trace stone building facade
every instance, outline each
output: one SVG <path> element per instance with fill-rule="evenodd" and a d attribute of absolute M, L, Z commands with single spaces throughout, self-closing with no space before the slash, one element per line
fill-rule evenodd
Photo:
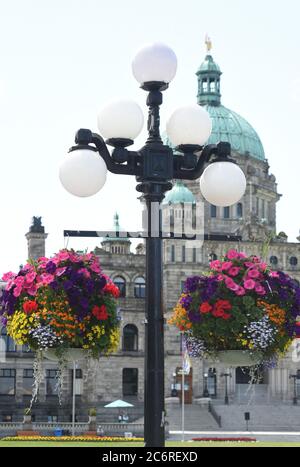
<path fill-rule="evenodd" d="M 234 206 L 222 208 L 209 205 L 202 197 L 198 181 L 189 182 L 185 185 L 176 181 L 173 188 L 167 195 L 162 205 L 163 219 L 170 226 L 179 225 L 183 219 L 191 226 L 197 216 L 203 220 L 203 241 L 187 241 L 172 239 L 164 241 L 164 308 L 166 323 L 182 289 L 182 284 L 188 276 L 195 275 L 207 269 L 211 259 L 221 258 L 228 249 L 233 248 L 263 257 L 275 269 L 282 269 L 300 281 L 300 243 L 290 243 L 284 232 L 276 233 L 276 204 L 280 198 L 275 177 L 271 172 L 262 144 L 255 130 L 241 116 L 221 105 L 221 71 L 209 51 L 197 73 L 198 85 L 198 103 L 207 109 L 213 121 L 213 131 L 209 143 L 215 143 L 220 140 L 231 142 L 233 156 L 246 175 L 247 189 L 243 199 Z M 130 240 L 115 238 L 104 239 L 95 249 L 105 272 L 110 275 L 121 291 L 119 302 L 121 317 L 121 340 L 118 352 L 96 364 L 92 362 L 79 367 L 76 372 L 77 413 L 79 419 L 85 416 L 89 407 L 102 406 L 107 402 L 119 398 L 128 400 L 139 406 L 143 402 L 144 375 L 145 246 L 141 243 L 133 253 Z M 11 342 L 6 335 L 1 335 L 7 351 L 0 363 L 0 419 L 7 420 L 19 416 L 24 407 L 28 405 L 32 382 L 33 354 Z M 192 359 L 192 371 L 186 382 L 186 401 L 191 402 L 202 396 L 206 385 L 212 398 L 223 398 L 225 390 L 224 372 L 230 372 L 229 391 L 234 403 L 244 402 L 249 375 L 242 368 L 228 369 L 217 363 Z M 63 407 L 58 407 L 55 386 L 55 364 L 45 361 L 45 378 L 40 390 L 39 401 L 34 410 L 37 419 L 52 419 L 69 420 L 71 414 L 72 370 L 65 371 L 63 389 Z M 256 385 L 257 396 L 269 402 L 290 400 L 293 395 L 293 380 L 288 377 L 292 374 L 300 374 L 300 363 L 294 362 L 290 352 L 275 368 L 262 372 L 260 383 Z M 181 342 L 177 331 L 165 323 L 165 394 L 170 397 L 172 390 L 180 388 L 178 372 L 181 366 Z M 39 218 L 34 218 L 34 222 L 26 236 L 28 244 L 28 256 L 34 258 L 44 255 L 47 236 Z M 114 216 L 114 230 L 120 231 L 119 218 Z"/>

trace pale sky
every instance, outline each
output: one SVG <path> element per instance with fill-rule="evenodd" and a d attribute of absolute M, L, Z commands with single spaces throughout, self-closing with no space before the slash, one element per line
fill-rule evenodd
<path fill-rule="evenodd" d="M 285 230 L 291 241 L 295 241 L 300 227 L 299 210 L 299 162 L 300 152 L 297 141 L 300 128 L 300 0 L 150 0 L 0 0 L 0 148 L 1 168 L 0 195 L 1 199 L 0 272 L 16 269 L 27 257 L 26 233 L 34 215 L 42 216 L 48 236 L 46 254 L 50 255 L 64 246 L 63 229 L 105 230 L 111 228 L 114 211 L 119 211 L 123 228 L 133 230 L 140 227 L 141 210 L 133 177 L 109 175 L 104 189 L 93 198 L 81 199 L 69 195 L 61 186 L 58 177 L 59 163 L 73 142 L 76 130 L 82 126 L 97 131 L 97 113 L 103 104 L 115 97 L 127 97 L 135 100 L 143 107 L 146 117 L 145 94 L 140 88 L 131 73 L 131 61 L 135 53 L 143 44 L 155 41 L 164 42 L 174 49 L 178 59 L 178 72 L 169 89 L 165 93 L 162 114 L 162 128 L 167 117 L 179 105 L 196 102 L 197 82 L 195 74 L 205 55 L 204 38 L 208 32 L 213 41 L 213 56 L 222 69 L 222 103 L 248 120 L 257 131 L 261 139 L 273 173 L 277 176 L 279 191 L 284 195 L 278 205 L 277 231 Z M 73 240 L 67 246 L 75 248 L 93 248 L 97 243 L 96 239 Z M 137 141 L 135 148 L 141 146 L 145 139 L 145 130 Z"/>

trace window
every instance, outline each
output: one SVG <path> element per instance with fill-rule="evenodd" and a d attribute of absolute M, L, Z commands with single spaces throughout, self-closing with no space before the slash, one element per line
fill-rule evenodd
<path fill-rule="evenodd" d="M 5 423 L 11 423 L 13 420 L 12 414 L 3 414 L 2 417 L 2 422 Z"/>
<path fill-rule="evenodd" d="M 185 262 L 186 260 L 186 248 L 183 244 L 182 249 L 182 262 Z"/>
<path fill-rule="evenodd" d="M 75 395 L 77 396 L 81 396 L 83 393 L 83 378 L 82 369 L 76 369 L 75 376 Z M 71 394 L 73 394 L 73 370 L 71 370 L 71 382 L 72 380 L 71 389 Z"/>
<path fill-rule="evenodd" d="M 0 372 L 0 395 L 7 395 L 11 396 L 15 395 L 16 372 L 16 370 L 14 369 L 1 369 Z"/>
<path fill-rule="evenodd" d="M 223 215 L 224 219 L 229 219 L 230 217 L 230 207 L 224 207 L 223 211 Z"/>
<path fill-rule="evenodd" d="M 14 341 L 11 337 L 7 336 L 7 333 L 6 328 L 2 328 L 1 331 L 1 337 L 3 342 L 4 340 L 4 344 L 6 352 L 15 352 L 16 350 L 16 345 Z"/>
<path fill-rule="evenodd" d="M 138 390 L 138 369 L 134 368 L 124 368 L 123 371 L 123 381 L 122 385 L 123 389 L 123 396 L 137 396 Z"/>
<path fill-rule="evenodd" d="M 53 369 L 55 370 L 46 370 L 46 392 L 47 396 L 57 396 L 57 377 L 56 379 L 57 370 Z"/>
<path fill-rule="evenodd" d="M 33 369 L 24 369 L 23 372 L 23 381 L 22 392 L 24 396 L 31 396 L 32 394 L 32 389 L 34 382 Z"/>
<path fill-rule="evenodd" d="M 203 80 L 202 85 L 202 92 L 204 92 L 204 93 L 208 91 L 208 84 L 206 80 Z"/>
<path fill-rule="evenodd" d="M 175 262 L 175 245 L 172 245 L 171 248 L 171 262 Z"/>
<path fill-rule="evenodd" d="M 31 348 L 30 348 L 28 344 L 24 344 L 26 345 L 22 345 L 22 353 L 27 353 L 25 354 L 30 353 L 32 354 L 33 352 Z"/>
<path fill-rule="evenodd" d="M 271 265 L 275 266 L 278 265 L 278 258 L 276 256 L 272 256 L 271 255 L 270 260 Z"/>
<path fill-rule="evenodd" d="M 243 205 L 242 203 L 238 203 L 237 206 L 237 216 L 238 218 L 242 218 L 243 216 Z"/>
<path fill-rule="evenodd" d="M 265 216 L 265 201 L 263 198 L 261 201 L 261 216 L 264 220 Z"/>
<path fill-rule="evenodd" d="M 131 324 L 129 324 L 124 327 L 123 332 L 123 350 L 126 351 L 138 351 L 138 330 L 136 326 Z"/>
<path fill-rule="evenodd" d="M 145 284 L 145 279 L 142 277 L 137 277 L 134 284 L 134 294 L 135 298 L 145 298 L 145 289 L 146 291 Z"/>
<path fill-rule="evenodd" d="M 216 261 L 218 258 L 216 254 L 215 253 L 211 253 L 209 256 L 209 261 Z"/>
<path fill-rule="evenodd" d="M 210 217 L 212 218 L 216 218 L 217 216 L 217 207 L 214 205 L 210 205 Z"/>
<path fill-rule="evenodd" d="M 298 262 L 298 261 L 297 257 L 291 257 L 289 260 L 290 265 L 293 266 L 297 266 Z"/>
<path fill-rule="evenodd" d="M 196 263 L 197 261 L 197 248 L 193 248 L 193 262 Z"/>
<path fill-rule="evenodd" d="M 114 279 L 114 283 L 119 289 L 120 293 L 120 297 L 125 297 L 126 295 L 126 282 L 124 278 L 120 276 L 119 276 Z"/>
<path fill-rule="evenodd" d="M 48 423 L 57 423 L 58 421 L 58 416 L 56 415 L 48 415 L 47 417 Z"/>
<path fill-rule="evenodd" d="M 217 384 L 216 369 L 214 368 L 209 368 L 207 375 L 207 387 L 210 397 L 216 397 L 217 395 Z"/>

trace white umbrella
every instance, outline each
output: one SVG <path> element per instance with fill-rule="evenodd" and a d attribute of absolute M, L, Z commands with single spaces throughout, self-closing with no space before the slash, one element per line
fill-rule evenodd
<path fill-rule="evenodd" d="M 104 406 L 106 408 L 123 408 L 134 407 L 133 404 L 128 403 L 122 400 L 116 400 Z"/>

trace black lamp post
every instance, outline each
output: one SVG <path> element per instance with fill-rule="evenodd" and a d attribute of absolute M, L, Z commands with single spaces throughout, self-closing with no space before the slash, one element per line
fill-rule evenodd
<path fill-rule="evenodd" d="M 145 202 L 147 210 L 147 221 L 148 231 L 143 234 L 146 239 L 146 293 L 145 346 L 144 435 L 146 447 L 164 447 L 165 438 L 164 415 L 164 346 L 162 296 L 162 238 L 171 238 L 172 234 L 163 237 L 161 223 L 160 206 L 166 191 L 172 189 L 172 179 L 194 180 L 201 177 L 200 182 L 202 193 L 211 204 L 226 206 L 236 203 L 244 194 L 246 183 L 244 174 L 230 157 L 230 143 L 222 143 L 204 146 L 211 131 L 210 117 L 202 107 L 195 105 L 178 109 L 170 118 L 167 125 L 168 135 L 176 147 L 176 152 L 162 142 L 160 135 L 160 114 L 159 109 L 163 99 L 162 91 L 167 89 L 176 72 L 177 62 L 174 52 L 162 43 L 142 48 L 133 61 L 133 74 L 148 94 L 146 103 L 149 108 L 148 125 L 148 138 L 141 150 L 133 151 L 127 149 L 141 130 L 143 121 L 142 113 L 138 106 L 132 102 L 124 101 L 107 106 L 99 115 L 98 124 L 100 132 L 105 138 L 87 129 L 82 129 L 77 132 L 74 146 L 60 168 L 60 179 L 65 188 L 71 193 L 83 197 L 92 195 L 101 189 L 105 182 L 107 170 L 115 174 L 135 176 L 138 183 L 136 188 Z M 113 150 L 111 155 L 106 145 L 112 146 Z M 205 165 L 213 161 L 206 169 Z"/>
<path fill-rule="evenodd" d="M 225 405 L 229 405 L 228 387 L 228 378 L 230 378 L 232 377 L 231 373 L 222 373 L 220 376 L 225 378 L 225 397 L 224 401 Z"/>
<path fill-rule="evenodd" d="M 178 392 L 176 388 L 176 373 L 173 373 L 173 383 L 171 393 L 171 397 L 176 397 L 178 396 Z"/>
<path fill-rule="evenodd" d="M 288 377 L 291 379 L 293 379 L 293 386 L 294 390 L 293 401 L 293 405 L 297 405 L 298 401 L 297 392 L 297 382 L 298 376 L 297 374 L 293 374 Z"/>
<path fill-rule="evenodd" d="M 208 373 L 204 373 L 204 384 L 203 397 L 207 398 L 209 397 L 208 384 Z"/>

